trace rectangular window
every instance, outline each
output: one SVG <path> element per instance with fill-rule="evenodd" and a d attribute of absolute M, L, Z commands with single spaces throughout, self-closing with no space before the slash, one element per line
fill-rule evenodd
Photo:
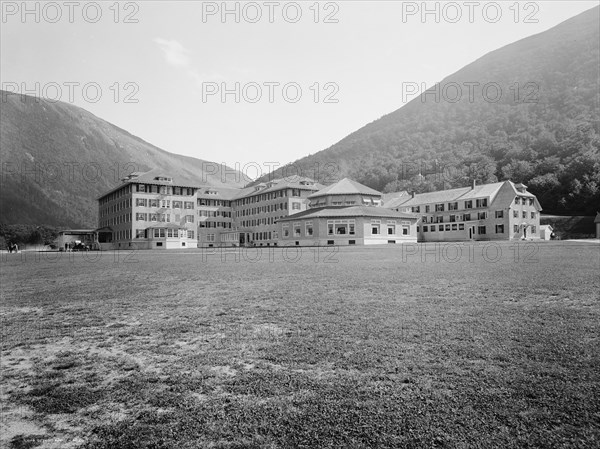
<path fill-rule="evenodd" d="M 448 210 L 458 210 L 458 202 L 454 202 L 452 203 L 448 203 Z"/>
<path fill-rule="evenodd" d="M 487 212 L 478 212 L 478 220 L 483 220 L 487 219 Z"/>
<path fill-rule="evenodd" d="M 313 225 L 312 221 L 309 221 L 305 223 L 305 230 L 306 236 L 312 236 L 313 234 Z"/>
<path fill-rule="evenodd" d="M 445 231 L 449 231 L 451 230 L 451 226 L 450 224 L 446 224 L 445 227 Z"/>
<path fill-rule="evenodd" d="M 519 226 L 515 224 L 513 228 L 513 232 L 516 233 L 520 232 L 519 231 Z"/>
<path fill-rule="evenodd" d="M 428 226 L 423 226 L 423 230 L 424 234 L 426 232 L 428 232 Z"/>
<path fill-rule="evenodd" d="M 333 235 L 334 224 L 332 223 L 328 223 L 328 235 Z"/>
<path fill-rule="evenodd" d="M 293 202 L 292 205 L 292 210 L 300 210 L 301 208 L 301 203 L 297 202 Z"/>
<path fill-rule="evenodd" d="M 147 200 L 144 198 L 137 198 L 136 201 L 136 206 L 140 206 L 145 207 L 147 204 Z"/>
<path fill-rule="evenodd" d="M 294 232 L 294 237 L 300 237 L 301 235 L 301 224 L 299 223 L 295 223 L 293 224 Z"/>
<path fill-rule="evenodd" d="M 470 213 L 468 214 L 464 214 L 463 220 L 466 221 L 470 221 L 471 219 L 471 215 Z"/>
<path fill-rule="evenodd" d="M 178 209 L 177 208 L 181 209 L 182 207 L 182 201 L 173 201 L 173 208 L 174 208 Z"/>
<path fill-rule="evenodd" d="M 520 203 L 520 197 L 515 197 L 515 200 L 514 201 L 516 205 L 519 205 Z"/>
<path fill-rule="evenodd" d="M 498 218 L 502 218 L 504 217 L 503 212 L 503 210 L 498 210 L 496 211 L 495 212 L 495 218 L 500 219 Z"/>
<path fill-rule="evenodd" d="M 478 234 L 482 235 L 486 234 L 486 226 L 478 226 Z"/>
<path fill-rule="evenodd" d="M 282 228 L 283 233 L 283 237 L 289 237 L 289 226 L 290 225 L 286 224 L 284 225 L 283 226 L 283 230 Z"/>
<path fill-rule="evenodd" d="M 420 206 L 413 206 L 411 209 L 412 212 L 415 213 L 420 213 Z"/>
<path fill-rule="evenodd" d="M 495 229 L 496 234 L 503 234 L 504 232 L 504 225 L 497 225 L 496 224 Z"/>
<path fill-rule="evenodd" d="M 450 215 L 450 220 L 449 220 L 451 223 L 456 222 L 456 215 Z"/>
<path fill-rule="evenodd" d="M 453 224 L 450 226 L 452 226 L 451 230 L 454 231 L 458 230 L 457 229 L 457 224 Z"/>
<path fill-rule="evenodd" d="M 522 218 L 525 219 L 527 218 L 527 213 L 526 211 L 522 211 Z"/>
<path fill-rule="evenodd" d="M 535 219 L 536 218 L 536 214 L 535 212 L 531 212 L 531 219 Z"/>
<path fill-rule="evenodd" d="M 518 211 L 516 210 L 513 211 L 513 216 L 514 218 L 518 218 L 519 214 L 518 216 Z"/>
<path fill-rule="evenodd" d="M 467 200 L 469 201 L 465 201 L 465 209 L 469 209 L 473 208 L 473 205 L 472 200 Z"/>
<path fill-rule="evenodd" d="M 145 230 L 138 229 L 137 231 L 136 229 L 136 238 L 145 238 Z"/>
<path fill-rule="evenodd" d="M 487 198 L 483 198 L 485 199 L 477 199 L 476 202 L 476 207 L 479 208 L 483 207 L 487 207 Z"/>
<path fill-rule="evenodd" d="M 439 225 L 438 227 L 438 231 L 441 232 L 444 230 L 444 225 Z"/>
<path fill-rule="evenodd" d="M 438 212 L 443 212 L 444 210 L 444 204 L 436 204 L 435 207 L 435 211 Z"/>
<path fill-rule="evenodd" d="M 157 222 L 158 218 L 157 214 L 149 214 L 150 216 L 150 221 L 155 222 Z"/>
<path fill-rule="evenodd" d="M 464 230 L 465 228 L 465 227 L 464 223 L 459 223 L 459 230 Z"/>
<path fill-rule="evenodd" d="M 430 212 L 430 207 L 431 206 L 427 205 L 425 207 L 425 212 L 428 213 Z"/>
<path fill-rule="evenodd" d="M 403 226 L 402 229 L 402 235 L 409 235 L 410 231 L 410 228 L 407 226 Z"/>
<path fill-rule="evenodd" d="M 374 235 L 379 235 L 380 233 L 380 224 L 375 222 L 372 222 L 371 225 L 371 234 Z"/>
<path fill-rule="evenodd" d="M 349 223 L 349 234 L 351 235 L 355 235 L 355 226 L 354 222 L 350 222 L 352 223 Z"/>
<path fill-rule="evenodd" d="M 193 223 L 194 221 L 194 216 L 192 215 L 186 215 L 185 218 L 185 222 L 188 223 Z"/>
<path fill-rule="evenodd" d="M 145 213 L 136 213 L 136 221 L 146 221 L 147 217 L 147 214 Z"/>
<path fill-rule="evenodd" d="M 396 225 L 394 224 L 388 224 L 387 227 L 388 235 L 395 235 L 396 233 Z"/>
<path fill-rule="evenodd" d="M 192 230 L 187 230 L 187 238 L 190 239 L 194 239 L 194 231 Z"/>
<path fill-rule="evenodd" d="M 185 209 L 194 209 L 194 204 L 195 203 L 191 202 L 186 201 L 185 203 L 184 201 L 184 205 Z"/>
<path fill-rule="evenodd" d="M 347 223 L 336 223 L 335 226 L 335 234 L 338 235 L 346 235 L 348 230 L 347 227 Z"/>
<path fill-rule="evenodd" d="M 534 205 L 534 200 L 533 198 L 529 198 L 529 205 L 532 206 Z"/>

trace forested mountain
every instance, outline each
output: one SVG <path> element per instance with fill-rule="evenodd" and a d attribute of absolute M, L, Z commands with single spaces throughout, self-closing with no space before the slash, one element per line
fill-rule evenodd
<path fill-rule="evenodd" d="M 1 98 L 0 113 L 0 153 L 2 165 L 2 175 L 0 197 L 0 224 L 43 225 L 66 227 L 97 227 L 97 197 L 119 183 L 121 178 L 133 171 L 145 171 L 159 167 L 165 174 L 176 174 L 178 178 L 202 185 L 222 185 L 222 166 L 193 158 L 170 153 L 148 143 L 78 107 L 68 104 L 0 91 Z M 227 185 L 241 187 L 250 180 L 243 175 L 232 176 L 233 171 L 228 171 Z"/>
<path fill-rule="evenodd" d="M 325 183 L 347 176 L 380 191 L 413 190 L 419 192 L 469 185 L 473 179 L 483 182 L 509 179 L 526 184 L 539 198 L 545 211 L 561 213 L 571 212 L 594 213 L 600 206 L 599 106 L 600 90 L 600 18 L 597 6 L 540 34 L 519 41 L 490 53 L 446 78 L 425 94 L 414 99 L 403 107 L 363 127 L 327 149 L 294 162 L 294 173 L 299 169 L 308 174 L 315 172 L 314 167 L 319 166 L 318 180 Z M 283 167 L 275 176 L 286 173 Z"/>

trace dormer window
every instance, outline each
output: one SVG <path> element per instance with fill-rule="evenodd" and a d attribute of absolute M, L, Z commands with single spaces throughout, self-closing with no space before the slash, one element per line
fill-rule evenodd
<path fill-rule="evenodd" d="M 521 183 L 517 183 L 519 184 L 515 184 L 515 188 L 518 192 L 522 193 L 526 193 L 527 186 Z"/>

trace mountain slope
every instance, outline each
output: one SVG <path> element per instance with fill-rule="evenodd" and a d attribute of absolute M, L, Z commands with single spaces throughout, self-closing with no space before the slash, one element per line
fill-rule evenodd
<path fill-rule="evenodd" d="M 600 203 L 599 110 L 600 83 L 599 56 L 600 28 L 599 6 L 562 23 L 547 31 L 493 51 L 443 80 L 426 94 L 416 98 L 403 107 L 363 127 L 327 149 L 294 162 L 294 172 L 313 173 L 315 165 L 321 167 L 317 179 L 325 183 L 348 176 L 375 189 L 386 191 L 407 190 L 425 191 L 468 185 L 474 178 L 481 182 L 510 179 L 526 183 L 539 198 L 545 210 L 558 212 L 573 211 L 593 213 Z"/>
<path fill-rule="evenodd" d="M 115 186 L 124 176 L 133 171 L 145 171 L 156 168 L 167 174 L 177 174 L 178 178 L 202 185 L 222 185 L 222 166 L 197 159 L 167 152 L 146 142 L 76 106 L 0 91 L 2 98 L 0 109 L 0 154 L 2 165 L 2 177 L 0 197 L 0 222 L 8 224 L 40 224 L 75 227 L 95 227 L 97 223 L 97 209 L 96 198 L 102 193 Z M 242 174 L 231 176 L 232 171 L 228 171 L 227 181 L 229 186 L 242 186 L 250 181 Z"/>

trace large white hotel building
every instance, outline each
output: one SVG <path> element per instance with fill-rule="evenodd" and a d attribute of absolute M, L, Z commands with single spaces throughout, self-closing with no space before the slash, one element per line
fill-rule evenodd
<path fill-rule="evenodd" d="M 140 249 L 165 249 L 247 245 L 260 246 L 293 245 L 363 245 L 426 241 L 487 240 L 507 240 L 521 238 L 537 238 L 541 208 L 535 196 L 528 192 L 525 186 L 508 181 L 478 186 L 412 195 L 402 192 L 387 196 L 349 179 L 344 179 L 330 186 L 323 186 L 308 178 L 298 177 L 275 180 L 245 188 L 199 186 L 153 171 L 145 173 L 131 173 L 122 183 L 98 198 L 99 212 L 99 228 L 95 231 L 101 249 L 135 248 Z"/>

